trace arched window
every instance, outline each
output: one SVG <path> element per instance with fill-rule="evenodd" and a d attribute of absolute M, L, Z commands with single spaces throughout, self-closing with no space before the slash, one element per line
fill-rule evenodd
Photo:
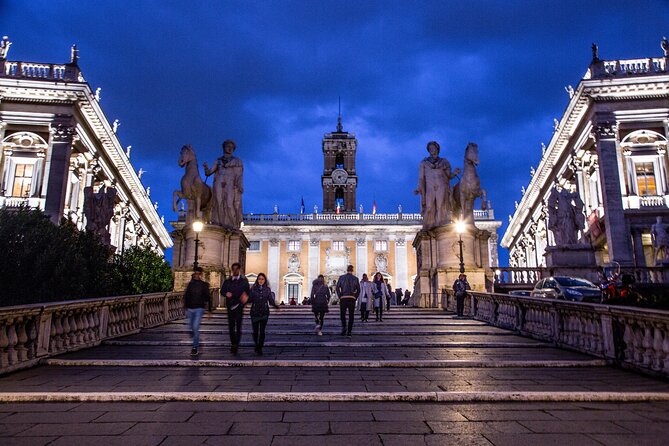
<path fill-rule="evenodd" d="M 667 188 L 667 173 L 665 168 L 667 144 L 667 139 L 659 133 L 649 130 L 638 130 L 629 134 L 621 141 L 620 145 L 623 152 L 626 172 L 627 188 L 633 195 L 644 197 L 656 197 L 665 195 L 669 192 Z M 655 203 L 643 201 L 642 206 Z"/>
<path fill-rule="evenodd" d="M 342 152 L 338 152 L 335 159 L 335 169 L 344 169 L 344 156 Z"/>
<path fill-rule="evenodd" d="M 344 192 L 343 188 L 339 187 L 335 190 L 335 208 L 339 208 L 341 210 L 345 209 L 344 202 Z"/>

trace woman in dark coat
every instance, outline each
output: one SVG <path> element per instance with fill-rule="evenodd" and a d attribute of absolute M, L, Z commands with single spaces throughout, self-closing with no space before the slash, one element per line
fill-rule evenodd
<path fill-rule="evenodd" d="M 253 337 L 255 345 L 255 351 L 258 356 L 262 356 L 262 351 L 265 339 L 265 332 L 270 312 L 270 305 L 277 309 L 279 308 L 276 304 L 274 294 L 270 289 L 265 273 L 259 273 L 255 283 L 251 288 L 248 303 L 251 304 L 250 314 L 253 328 Z"/>
<path fill-rule="evenodd" d="M 329 287 L 325 284 L 324 275 L 319 275 L 312 285 L 311 298 L 312 310 L 316 319 L 315 331 L 317 335 L 322 336 L 322 331 L 325 313 L 329 312 L 329 303 L 331 295 Z"/>

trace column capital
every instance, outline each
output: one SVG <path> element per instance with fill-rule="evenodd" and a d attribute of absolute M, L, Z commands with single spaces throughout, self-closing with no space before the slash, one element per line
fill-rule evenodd
<path fill-rule="evenodd" d="M 59 143 L 71 143 L 75 139 L 76 135 L 76 131 L 74 126 L 69 122 L 53 122 L 50 131 L 53 141 Z"/>
<path fill-rule="evenodd" d="M 600 140 L 603 139 L 615 139 L 617 135 L 618 126 L 614 115 L 610 113 L 596 113 L 593 122 L 593 133 L 595 138 Z"/>

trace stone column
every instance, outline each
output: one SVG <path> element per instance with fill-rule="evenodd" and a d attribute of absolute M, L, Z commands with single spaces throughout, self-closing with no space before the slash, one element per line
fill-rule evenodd
<path fill-rule="evenodd" d="M 368 266 L 368 250 L 367 241 L 365 237 L 357 237 L 356 240 L 356 259 L 355 272 L 357 276 L 361 278 L 362 273 L 372 273 L 367 271 Z"/>
<path fill-rule="evenodd" d="M 612 115 L 601 115 L 594 124 L 595 129 L 596 147 L 600 168 L 599 170 L 605 211 L 605 227 L 610 261 L 615 261 L 624 266 L 633 265 L 631 252 L 629 228 L 624 216 L 621 187 L 621 179 L 619 172 L 616 138 L 617 129 Z"/>
<path fill-rule="evenodd" d="M 311 291 L 311 285 L 317 277 L 319 273 L 320 265 L 320 240 L 316 238 L 309 239 L 308 258 L 308 263 L 307 274 L 308 274 L 306 286 L 308 287 L 308 293 L 312 292 Z"/>
<path fill-rule="evenodd" d="M 405 291 L 409 286 L 406 239 L 401 234 L 395 241 L 395 273 L 396 277 L 395 284 L 395 288 L 401 288 Z"/>
<path fill-rule="evenodd" d="M 45 212 L 55 224 L 58 224 L 63 216 L 63 212 L 65 204 L 67 186 L 69 181 L 68 174 L 72 145 L 75 135 L 75 129 L 71 117 L 59 117 L 51 124 L 51 136 L 52 142 L 48 157 L 48 179 L 46 191 Z"/>
<path fill-rule="evenodd" d="M 8 156 L 3 151 L 0 155 L 0 191 L 1 191 L 5 182 L 4 169 L 5 163 Z M 3 121 L 0 121 L 0 151 L 1 149 L 1 143 L 5 136 L 7 124 Z M 7 185 L 4 187 L 8 188 L 11 186 Z"/>
<path fill-rule="evenodd" d="M 277 300 L 281 300 L 283 285 L 280 281 L 280 241 L 275 238 L 269 239 L 268 256 L 268 266 L 267 275 L 271 285 L 276 294 Z"/>
<path fill-rule="evenodd" d="M 636 267 L 645 267 L 646 265 L 645 256 L 643 246 L 642 237 L 643 229 L 639 228 L 632 228 L 632 233 L 634 248 L 634 262 Z"/>

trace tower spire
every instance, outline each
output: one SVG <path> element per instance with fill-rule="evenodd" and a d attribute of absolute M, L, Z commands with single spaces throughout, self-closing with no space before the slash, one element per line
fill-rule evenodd
<path fill-rule="evenodd" d="M 338 118 L 337 131 L 338 133 L 342 133 L 343 132 L 343 128 L 341 120 L 341 98 L 339 95 L 339 105 Z"/>

